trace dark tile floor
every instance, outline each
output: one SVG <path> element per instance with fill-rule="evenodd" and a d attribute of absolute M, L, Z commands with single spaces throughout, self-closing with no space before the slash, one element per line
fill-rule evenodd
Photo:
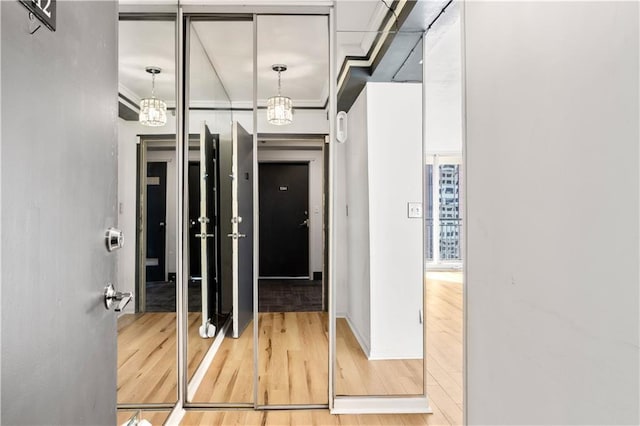
<path fill-rule="evenodd" d="M 322 311 L 322 281 L 302 280 L 259 280 L 259 312 L 297 312 Z"/>
<path fill-rule="evenodd" d="M 176 291 L 175 282 L 147 282 L 146 287 L 146 312 L 176 312 Z M 197 312 L 201 310 L 201 286 L 199 281 L 189 283 L 188 291 L 189 307 L 189 312 Z"/>
<path fill-rule="evenodd" d="M 322 280 L 259 280 L 259 312 L 309 312 L 322 310 Z M 148 282 L 146 286 L 146 312 L 176 312 L 176 291 L 174 282 Z M 189 283 L 189 312 L 198 312 L 201 308 L 201 292 L 200 281 Z"/>

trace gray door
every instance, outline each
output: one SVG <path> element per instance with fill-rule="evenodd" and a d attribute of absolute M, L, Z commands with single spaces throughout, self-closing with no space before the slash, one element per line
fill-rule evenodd
<path fill-rule="evenodd" d="M 232 186 L 233 230 L 233 271 L 234 295 L 233 318 L 233 337 L 238 338 L 253 318 L 253 189 L 253 170 L 254 160 L 253 137 L 235 121 L 233 127 L 232 167 L 233 182 Z"/>
<path fill-rule="evenodd" d="M 43 26 L 33 36 L 27 32 L 28 12 L 19 1 L 2 1 L 1 7 L 1 120 L 2 124 L 1 187 L 2 216 L 1 221 L 1 317 L 1 374 L 2 406 L 0 423 L 8 425 L 116 425 L 116 312 L 105 310 L 103 295 L 105 284 L 114 280 L 116 252 L 109 253 L 105 246 L 105 230 L 117 224 L 117 62 L 117 2 L 57 2 L 57 29 L 53 33 Z M 136 238 L 130 234 L 127 243 L 131 244 Z"/>

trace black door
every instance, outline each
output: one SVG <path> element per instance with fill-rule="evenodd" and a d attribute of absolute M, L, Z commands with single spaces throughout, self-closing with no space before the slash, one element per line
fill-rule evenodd
<path fill-rule="evenodd" d="M 219 224 L 219 195 L 218 190 L 220 177 L 218 168 L 219 146 L 219 137 L 210 133 L 209 128 L 204 123 L 200 144 L 200 190 L 199 207 L 200 221 L 199 225 L 200 243 L 200 260 L 202 284 L 202 317 L 206 322 L 208 318 L 217 330 L 222 326 L 221 319 L 221 302 L 219 273 L 221 266 Z"/>
<path fill-rule="evenodd" d="M 191 280 L 199 280 L 201 277 L 201 240 L 195 235 L 200 233 L 200 224 L 198 220 L 200 216 L 200 163 L 191 161 L 188 168 L 189 190 L 189 260 L 189 276 Z"/>
<path fill-rule="evenodd" d="M 309 218 L 308 214 L 309 184 L 309 167 L 307 163 L 260 163 L 259 168 L 259 247 L 260 251 L 259 270 L 259 277 L 309 277 Z"/>
<path fill-rule="evenodd" d="M 146 218 L 147 229 L 146 262 L 146 282 L 161 281 L 165 281 L 165 256 L 166 234 L 166 184 L 167 164 L 164 162 L 147 162 L 147 195 Z"/>

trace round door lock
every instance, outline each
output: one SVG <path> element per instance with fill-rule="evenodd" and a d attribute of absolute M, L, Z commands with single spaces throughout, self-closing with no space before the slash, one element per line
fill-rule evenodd
<path fill-rule="evenodd" d="M 123 232 L 115 228 L 109 228 L 106 232 L 105 238 L 106 242 L 106 247 L 109 252 L 111 252 L 115 250 L 123 247 L 124 241 Z"/>

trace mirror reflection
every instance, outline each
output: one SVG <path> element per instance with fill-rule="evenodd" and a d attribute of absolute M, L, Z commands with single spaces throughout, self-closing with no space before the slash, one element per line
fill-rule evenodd
<path fill-rule="evenodd" d="M 338 39 L 373 45 L 386 39 L 385 49 L 391 52 L 364 73 L 354 64 L 337 89 L 342 93 L 339 109 L 348 113 L 348 140 L 337 147 L 337 212 L 336 329 L 336 395 L 420 395 L 424 393 L 424 314 L 422 192 L 423 165 L 422 116 L 422 33 L 338 33 Z"/>
<path fill-rule="evenodd" d="M 259 16 L 257 21 L 258 43 L 257 49 L 258 85 L 259 238 L 258 327 L 258 405 L 310 404 L 328 404 L 328 326 L 324 235 L 326 213 L 324 180 L 328 150 L 323 138 L 329 132 L 327 114 L 329 87 L 329 57 L 328 18 L 324 16 Z"/>
<path fill-rule="evenodd" d="M 118 195 L 119 227 L 123 232 L 126 244 L 117 252 L 119 290 L 132 293 L 135 297 L 118 317 L 118 404 L 167 403 L 174 404 L 177 398 L 176 321 L 176 251 L 175 118 L 170 109 L 175 105 L 175 21 L 145 21 L 124 19 L 119 22 L 119 110 L 118 131 Z"/>
<path fill-rule="evenodd" d="M 253 23 L 250 17 L 225 20 L 195 19 L 186 21 L 189 29 L 188 52 L 188 124 L 195 141 L 190 143 L 188 166 L 185 171 L 189 189 L 188 209 L 189 267 L 188 298 L 189 302 L 188 371 L 189 385 L 188 400 L 210 404 L 253 403 L 253 233 L 254 141 L 251 133 L 253 118 Z"/>

